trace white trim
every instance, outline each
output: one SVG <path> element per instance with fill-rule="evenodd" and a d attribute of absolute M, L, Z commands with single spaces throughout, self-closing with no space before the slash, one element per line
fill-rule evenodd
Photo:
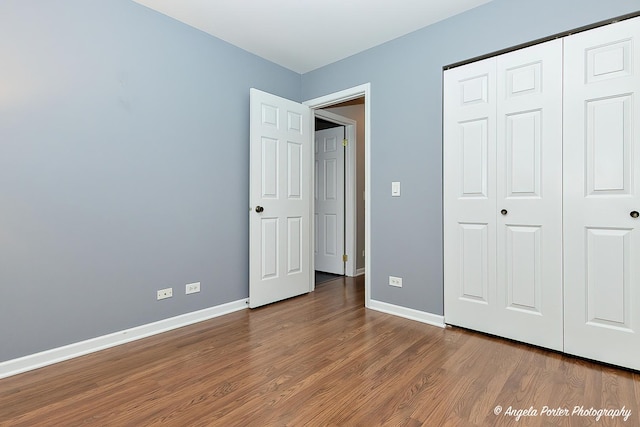
<path fill-rule="evenodd" d="M 356 275 L 355 273 L 356 278 L 358 276 L 364 275 L 366 270 L 364 269 L 366 268 L 360 268 L 356 270 Z"/>
<path fill-rule="evenodd" d="M 347 138 L 349 142 L 346 149 L 346 163 L 345 178 L 346 186 L 345 201 L 346 199 L 344 216 L 346 234 L 345 243 L 346 253 L 348 257 L 345 268 L 345 275 L 352 277 L 356 275 L 357 233 L 356 167 L 357 141 L 356 129 L 357 125 L 356 121 L 325 110 L 313 110 L 313 116 L 344 126 L 346 130 Z"/>
<path fill-rule="evenodd" d="M 378 311 L 416 321 L 443 328 L 445 329 L 444 316 L 437 315 L 430 313 L 412 309 L 387 303 L 371 299 L 369 308 Z"/>
<path fill-rule="evenodd" d="M 217 317 L 248 308 L 248 298 L 212 307 L 128 329 L 79 342 L 45 351 L 6 361 L 0 363 L 0 379 L 43 367 L 133 341 Z"/>
<path fill-rule="evenodd" d="M 365 251 L 365 270 L 371 272 L 371 262 L 372 258 L 371 243 L 371 194 L 370 190 L 371 176 L 371 118 L 370 114 L 371 98 L 371 84 L 368 83 L 309 100 L 303 103 L 313 109 L 318 109 L 364 96 L 365 100 L 365 148 Z M 371 300 L 371 274 L 365 275 L 365 306 L 370 308 Z M 313 170 L 313 165 L 311 165 L 309 170 Z M 313 260 L 313 250 L 311 256 Z"/>

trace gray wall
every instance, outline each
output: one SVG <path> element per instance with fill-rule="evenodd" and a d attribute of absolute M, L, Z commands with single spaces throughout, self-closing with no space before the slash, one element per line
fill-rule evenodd
<path fill-rule="evenodd" d="M 372 299 L 437 314 L 443 314 L 442 181 L 442 125 L 442 66 L 627 13 L 640 9 L 640 0 L 537 0 L 495 0 L 483 6 L 302 76 L 302 99 L 310 99 L 367 82 L 371 82 L 371 246 L 370 259 L 373 271 L 367 271 L 372 281 Z M 390 193 L 391 181 L 402 181 L 402 198 L 392 198 Z M 403 289 L 388 287 L 388 275 L 403 276 Z"/>
<path fill-rule="evenodd" d="M 372 298 L 437 314 L 442 314 L 441 81 L 443 65 L 639 9 L 639 0 L 576 0 L 550 1 L 499 0 L 332 65 L 300 76 L 127 0 L 1 0 L 0 9 L 0 361 L 248 297 L 248 90 L 252 86 L 299 102 L 367 82 L 372 82 L 372 254 Z M 177 294 L 171 300 L 155 301 L 155 290 L 172 285 Z M 183 284 L 201 280 L 202 293 L 185 297 Z M 402 198 L 390 198 L 390 181 L 402 181 Z M 403 289 L 387 287 L 387 275 L 403 276 Z"/>
<path fill-rule="evenodd" d="M 254 87 L 300 101 L 300 76 L 128 0 L 1 0 L 0 9 L 0 361 L 248 297 L 248 253 L 249 87 Z M 174 298 L 156 302 L 155 290 L 174 286 Z M 196 281 L 202 282 L 202 293 L 184 296 L 184 284 Z"/>

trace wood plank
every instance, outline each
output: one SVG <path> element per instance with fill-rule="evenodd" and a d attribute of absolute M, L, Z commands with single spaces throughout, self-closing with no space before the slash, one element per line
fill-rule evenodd
<path fill-rule="evenodd" d="M 592 417 L 537 416 L 519 419 L 494 413 L 495 405 L 520 409 L 549 407 L 618 409 L 624 407 L 633 413 L 626 423 L 621 419 L 601 419 L 598 425 L 640 425 L 640 374 L 458 328 L 443 329 L 365 309 L 363 278 L 344 278 L 319 285 L 313 293 L 253 310 L 238 312 L 16 376 L 0 380 L 0 426 L 96 425 L 123 426 L 200 426 L 223 425 L 264 426 L 309 425 L 336 426 L 385 425 L 404 426 L 563 425 L 580 426 L 597 424 Z"/>

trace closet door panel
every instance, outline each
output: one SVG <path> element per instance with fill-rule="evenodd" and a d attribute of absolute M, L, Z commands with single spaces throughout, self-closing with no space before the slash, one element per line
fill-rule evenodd
<path fill-rule="evenodd" d="M 640 369 L 640 236 L 640 218 L 633 218 L 632 213 L 640 210 L 640 84 L 640 18 L 635 18 L 570 36 L 565 39 L 564 158 L 565 322 L 565 352 L 635 369 Z"/>
<path fill-rule="evenodd" d="M 499 335 L 562 351 L 563 342 L 562 317 L 562 40 L 556 40 L 498 56 L 497 61 L 497 190 L 497 282 L 496 291 L 500 316 Z"/>
<path fill-rule="evenodd" d="M 445 295 L 445 318 L 448 323 L 491 333 L 496 319 L 493 309 L 495 302 L 495 240 L 496 206 L 495 181 L 496 177 L 495 150 L 495 58 L 485 60 L 447 71 L 444 75 L 444 107 L 446 111 L 444 125 L 444 171 Z"/>
<path fill-rule="evenodd" d="M 444 173 L 445 214 L 445 322 L 554 349 L 562 349 L 562 217 L 561 213 L 562 143 L 561 107 L 562 81 L 562 44 L 557 40 L 460 67 L 445 72 Z"/>

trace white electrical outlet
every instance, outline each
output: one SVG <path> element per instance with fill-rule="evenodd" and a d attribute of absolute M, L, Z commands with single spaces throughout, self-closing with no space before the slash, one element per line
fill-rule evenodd
<path fill-rule="evenodd" d="M 389 285 L 391 286 L 398 287 L 402 287 L 402 278 L 399 277 L 389 276 Z"/>
<path fill-rule="evenodd" d="M 157 291 L 157 300 L 161 300 L 163 299 L 170 298 L 173 296 L 172 289 L 173 288 L 166 288 Z"/>
<path fill-rule="evenodd" d="M 200 292 L 200 282 L 196 282 L 194 283 L 186 284 L 185 287 L 185 294 L 191 294 Z"/>

